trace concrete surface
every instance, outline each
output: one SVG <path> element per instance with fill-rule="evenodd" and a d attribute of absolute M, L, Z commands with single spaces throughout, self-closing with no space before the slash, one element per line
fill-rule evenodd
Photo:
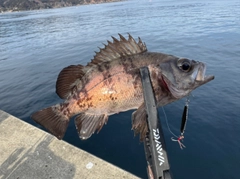
<path fill-rule="evenodd" d="M 7 113 L 0 110 L 0 178 L 3 179 L 117 179 L 119 178 L 134 179 L 139 178 L 107 162 L 69 144 L 63 141 L 57 139 L 51 135 Z"/>

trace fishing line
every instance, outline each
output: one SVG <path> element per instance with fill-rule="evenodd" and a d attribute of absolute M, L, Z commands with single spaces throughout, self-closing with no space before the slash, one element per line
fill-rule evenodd
<path fill-rule="evenodd" d="M 169 126 L 168 119 L 165 112 L 164 108 L 162 106 L 162 110 L 164 114 L 167 126 L 170 133 L 177 138 L 178 138 L 178 136 L 174 134 L 171 130 Z"/>

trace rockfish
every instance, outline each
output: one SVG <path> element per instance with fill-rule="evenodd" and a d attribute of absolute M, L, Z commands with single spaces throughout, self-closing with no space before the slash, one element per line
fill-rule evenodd
<path fill-rule="evenodd" d="M 96 130 L 98 133 L 107 122 L 109 116 L 113 114 L 133 109 L 137 109 L 132 116 L 132 128 L 136 133 L 140 133 L 140 137 L 142 140 L 148 130 L 146 118 L 146 114 L 140 72 L 140 67 L 148 67 L 155 97 L 158 107 L 163 106 L 186 96 L 194 89 L 214 79 L 214 76 L 205 76 L 206 67 L 204 63 L 185 58 L 181 58 L 171 55 L 154 52 L 148 52 L 145 44 L 139 37 L 137 43 L 129 33 L 128 40 L 119 34 L 120 40 L 113 37 L 113 42 L 108 41 L 108 44 L 98 52 L 96 52 L 94 59 L 85 66 L 81 65 L 72 65 L 65 68 L 59 74 L 56 84 L 56 92 L 60 98 L 65 99 L 63 103 L 46 108 L 37 112 L 32 115 L 33 120 L 43 126 L 55 136 L 59 139 L 62 139 L 66 131 L 71 117 L 75 116 L 75 123 L 80 139 L 88 139 Z"/>

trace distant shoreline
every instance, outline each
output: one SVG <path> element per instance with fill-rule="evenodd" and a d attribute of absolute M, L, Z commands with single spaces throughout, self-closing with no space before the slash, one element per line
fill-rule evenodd
<path fill-rule="evenodd" d="M 71 7 L 85 5 L 95 4 L 108 3 L 124 1 L 125 0 L 78 0 L 78 3 L 76 3 L 76 0 L 65 0 L 67 1 L 63 2 L 64 1 L 58 2 L 58 0 L 55 0 L 55 2 L 52 1 L 47 3 L 44 3 L 44 0 L 35 0 L 31 1 L 25 0 L 26 3 L 25 4 L 23 3 L 19 5 L 19 4 L 14 5 L 14 3 L 10 3 L 10 5 L 8 5 L 9 1 L 3 0 L 3 1 L 0 5 L 0 14 L 3 13 L 20 12 L 25 11 L 40 10 L 49 9 L 53 9 L 67 7 Z M 33 4 L 31 3 L 34 2 Z"/>

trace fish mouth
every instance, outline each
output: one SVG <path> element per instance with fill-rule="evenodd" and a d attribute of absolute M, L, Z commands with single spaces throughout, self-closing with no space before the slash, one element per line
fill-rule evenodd
<path fill-rule="evenodd" d="M 198 70 L 197 69 L 197 73 L 195 79 L 195 84 L 196 82 L 195 86 L 196 86 L 195 88 L 201 85 L 205 84 L 214 79 L 214 76 L 212 75 L 205 76 L 207 75 L 205 75 L 206 71 L 206 65 L 203 63 L 202 62 Z"/>

